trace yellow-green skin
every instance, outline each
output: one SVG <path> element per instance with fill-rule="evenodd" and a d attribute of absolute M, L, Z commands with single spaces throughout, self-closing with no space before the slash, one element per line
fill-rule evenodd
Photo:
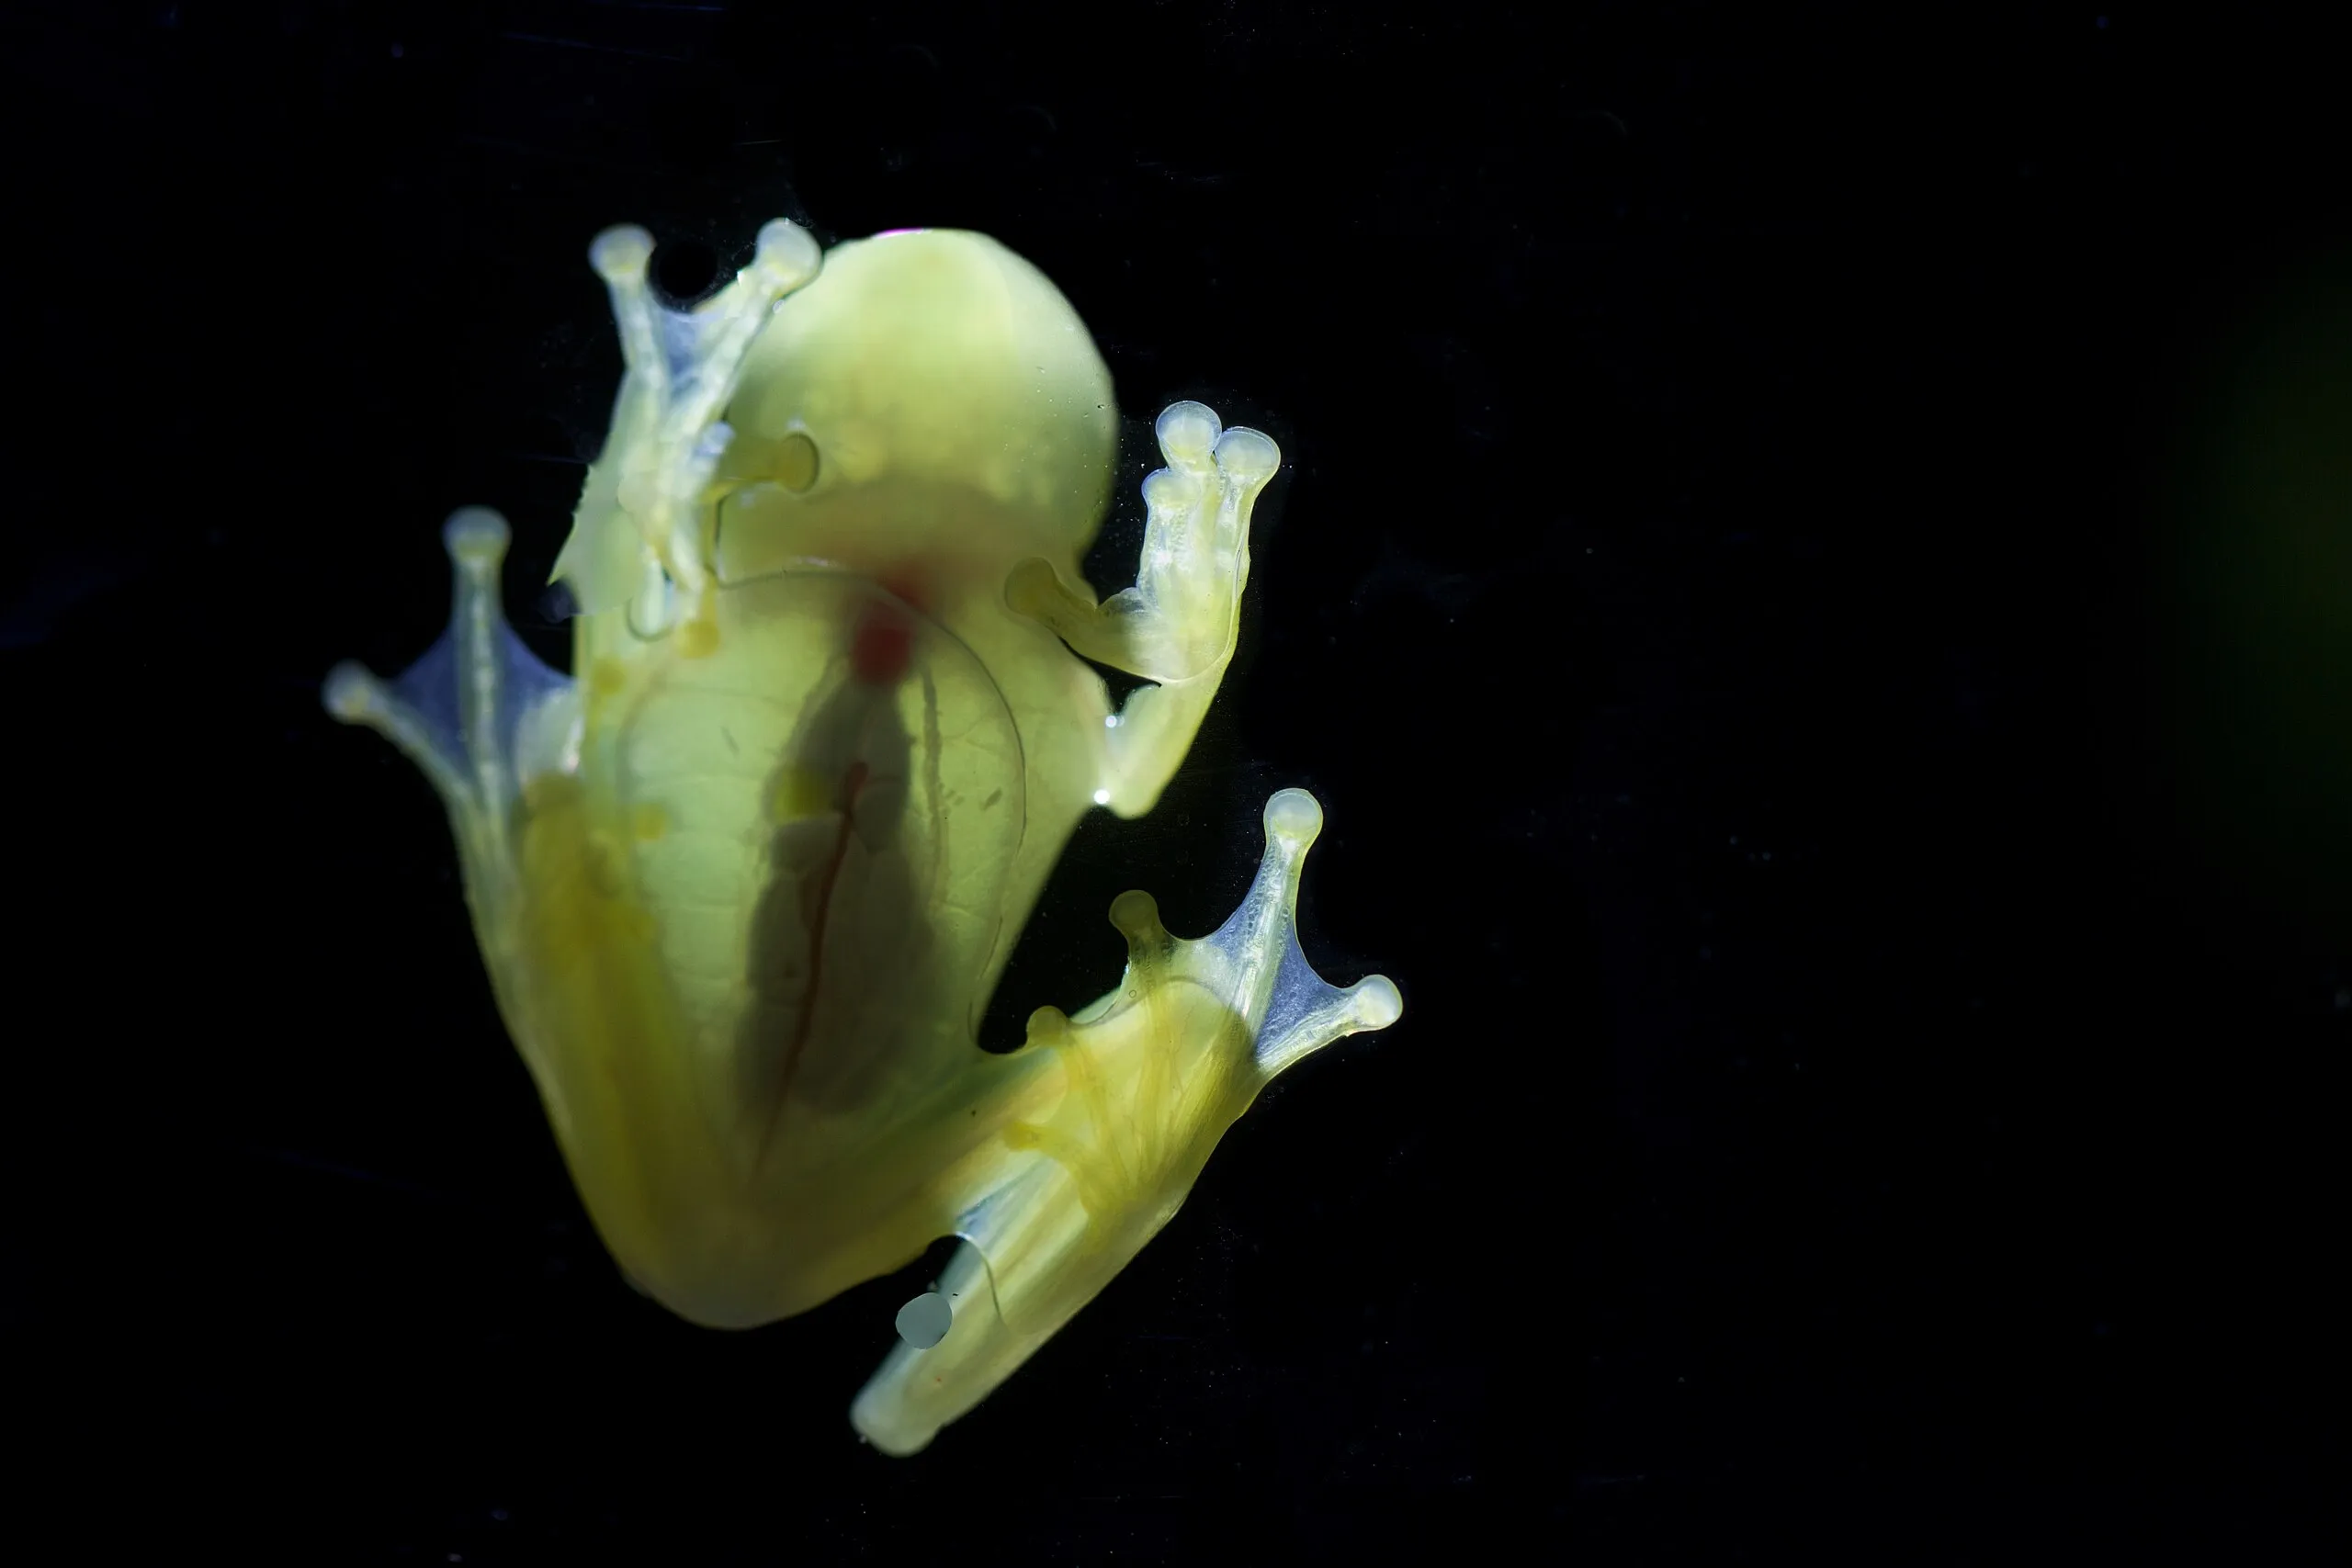
<path fill-rule="evenodd" d="M 328 682 L 330 710 L 385 732 L 424 768 L 447 803 L 486 966 L 591 1215 L 630 1279 L 694 1322 L 747 1327 L 797 1313 L 910 1260 L 943 1234 L 965 1238 L 940 1284 L 955 1316 L 936 1346 L 900 1345 L 855 1401 L 852 1420 L 880 1449 L 910 1454 L 980 1400 L 1101 1289 L 1175 1212 L 1219 1137 L 1276 1071 L 1324 1043 L 1397 1017 L 1396 989 L 1380 976 L 1339 991 L 1314 976 L 1292 930 L 1298 869 L 1321 810 L 1298 789 L 1268 802 L 1266 857 L 1242 908 L 1211 938 L 1174 940 L 1141 892 L 1113 905 L 1130 953 L 1120 987 L 1073 1017 L 1041 1008 L 1020 1051 L 984 1054 L 973 1031 L 1050 868 L 1084 810 L 1148 811 L 1183 756 L 1232 654 L 1253 500 L 1280 463 L 1273 442 L 1186 402 L 1164 412 L 1137 585 L 1099 604 L 1078 571 L 1107 499 L 1116 426 L 1108 373 L 1070 306 L 1037 270 L 983 235 L 917 230 L 820 251 L 804 231 L 778 220 L 729 287 L 690 312 L 652 299 L 642 231 L 607 231 L 591 253 L 613 296 L 628 367 L 605 453 L 592 469 L 558 572 L 579 604 L 573 680 L 545 670 L 506 628 L 498 604 L 506 525 L 491 512 L 461 511 L 444 531 L 458 584 L 450 632 L 395 683 L 345 665 Z M 1148 679 L 1114 715 L 1102 682 L 1070 649 Z"/>

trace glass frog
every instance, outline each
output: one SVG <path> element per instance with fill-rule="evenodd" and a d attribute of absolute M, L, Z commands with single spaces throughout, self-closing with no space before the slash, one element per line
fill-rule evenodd
<path fill-rule="evenodd" d="M 692 1322 L 744 1328 L 794 1314 L 910 1261 L 944 1235 L 962 1239 L 938 1286 L 953 1313 L 935 1344 L 900 1343 L 853 1403 L 853 1425 L 887 1453 L 914 1453 L 1014 1371 L 1170 1221 L 1220 1137 L 1276 1072 L 1340 1036 L 1390 1024 L 1402 1004 L 1385 976 L 1335 989 L 1307 965 L 1293 926 L 1299 874 L 1322 811 L 1297 788 L 1270 798 L 1261 865 L 1239 908 L 1210 937 L 1173 938 L 1141 891 L 1111 906 L 1128 954 L 1119 987 L 1076 1014 L 1040 1007 L 1013 1052 L 983 1052 L 974 1031 L 1050 868 L 1084 811 L 1148 812 L 1182 759 L 1233 654 L 1254 500 L 1278 468 L 1276 444 L 1188 401 L 1161 413 L 1136 584 L 1098 603 L 1079 570 L 1108 499 L 1117 426 L 1109 374 L 1076 312 L 1039 270 L 976 232 L 902 230 L 821 252 L 805 230 L 780 220 L 762 229 L 752 261 L 710 299 L 675 310 L 649 289 L 650 235 L 628 226 L 598 236 L 590 258 L 610 290 L 627 365 L 605 450 L 592 468 L 556 572 L 578 606 L 571 679 L 538 663 L 501 615 L 505 522 L 486 509 L 458 511 L 443 531 L 457 585 L 448 631 L 395 682 L 341 665 L 325 686 L 330 712 L 384 733 L 424 772 L 448 809 L 475 930 L 500 1006 L 599 1234 L 632 1282 Z M 1115 711 L 1089 659 L 1146 680 Z"/>

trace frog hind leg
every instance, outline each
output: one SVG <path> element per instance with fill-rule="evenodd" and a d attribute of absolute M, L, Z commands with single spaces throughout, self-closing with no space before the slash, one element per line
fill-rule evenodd
<path fill-rule="evenodd" d="M 1250 893 L 1216 933 L 1193 941 L 1170 936 L 1148 895 L 1131 891 L 1114 902 L 1111 919 L 1128 942 L 1128 966 L 1118 988 L 1072 1017 L 1048 1007 L 1032 1016 L 1025 1051 L 1051 1057 L 1027 1102 L 1007 1119 L 956 1228 L 964 1241 L 939 1282 L 954 1315 L 944 1337 L 927 1348 L 901 1342 L 857 1397 L 851 1415 L 857 1430 L 886 1453 L 911 1454 L 985 1397 L 1102 1290 L 1175 1213 L 1219 1139 L 1277 1073 L 1343 1035 L 1385 1028 L 1402 1013 L 1397 987 L 1382 975 L 1336 988 L 1314 973 L 1296 941 L 1295 903 L 1303 857 L 1322 826 L 1321 807 L 1306 790 L 1284 789 L 1266 805 L 1266 850 Z"/>

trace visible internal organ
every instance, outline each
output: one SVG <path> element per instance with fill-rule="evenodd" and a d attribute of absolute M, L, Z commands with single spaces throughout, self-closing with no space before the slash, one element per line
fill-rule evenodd
<path fill-rule="evenodd" d="M 842 1112 L 865 1101 L 889 1061 L 891 1045 L 920 1022 L 920 1009 L 910 1014 L 906 973 L 918 973 L 926 924 L 916 906 L 900 840 L 914 750 L 899 713 L 899 687 L 910 672 L 915 626 L 908 613 L 877 595 L 859 604 L 840 672 L 787 743 L 768 795 L 767 878 L 751 926 L 745 978 L 752 997 L 736 1037 L 747 1107 L 766 1109 L 758 1145 L 762 1161 L 791 1100 L 825 1112 Z"/>
<path fill-rule="evenodd" d="M 853 678 L 870 686 L 894 684 L 905 672 L 911 655 L 913 626 L 907 616 L 884 602 L 876 601 L 864 605 L 852 640 L 850 660 Z"/>

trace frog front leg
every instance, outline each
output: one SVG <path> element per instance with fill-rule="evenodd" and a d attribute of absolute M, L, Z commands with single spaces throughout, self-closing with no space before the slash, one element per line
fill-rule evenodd
<path fill-rule="evenodd" d="M 927 1347 L 900 1343 L 856 1399 L 852 1421 L 869 1440 L 890 1454 L 913 1453 L 995 1388 L 1103 1288 L 1175 1214 L 1222 1135 L 1278 1072 L 1346 1034 L 1385 1028 L 1402 1013 L 1397 987 L 1377 974 L 1343 989 L 1324 983 L 1306 960 L 1295 934 L 1295 903 L 1303 858 L 1323 823 L 1320 807 L 1306 790 L 1283 789 L 1267 802 L 1262 863 L 1242 904 L 1215 934 L 1193 942 L 1170 935 L 1149 894 L 1131 890 L 1114 902 L 1110 918 L 1128 943 L 1127 965 L 1119 987 L 1073 1016 L 1045 1007 L 1030 1017 L 1027 1043 L 1012 1062 L 1034 1061 L 990 1111 L 998 1130 L 968 1176 L 957 1233 L 965 1240 L 939 1283 L 953 1317 L 944 1337 Z"/>
<path fill-rule="evenodd" d="M 1170 404 L 1159 417 L 1155 432 L 1167 466 L 1148 475 L 1142 488 L 1148 516 L 1136 585 L 1102 602 L 1069 586 L 1043 558 L 1023 561 L 1007 581 L 1007 604 L 1044 624 L 1083 657 L 1158 682 L 1136 690 L 1104 727 L 1095 801 L 1130 818 L 1150 810 L 1189 748 L 1232 657 L 1250 564 L 1249 534 L 1253 502 L 1280 467 L 1280 448 L 1264 434 L 1247 428 L 1222 429 L 1216 412 L 1197 401 Z"/>

